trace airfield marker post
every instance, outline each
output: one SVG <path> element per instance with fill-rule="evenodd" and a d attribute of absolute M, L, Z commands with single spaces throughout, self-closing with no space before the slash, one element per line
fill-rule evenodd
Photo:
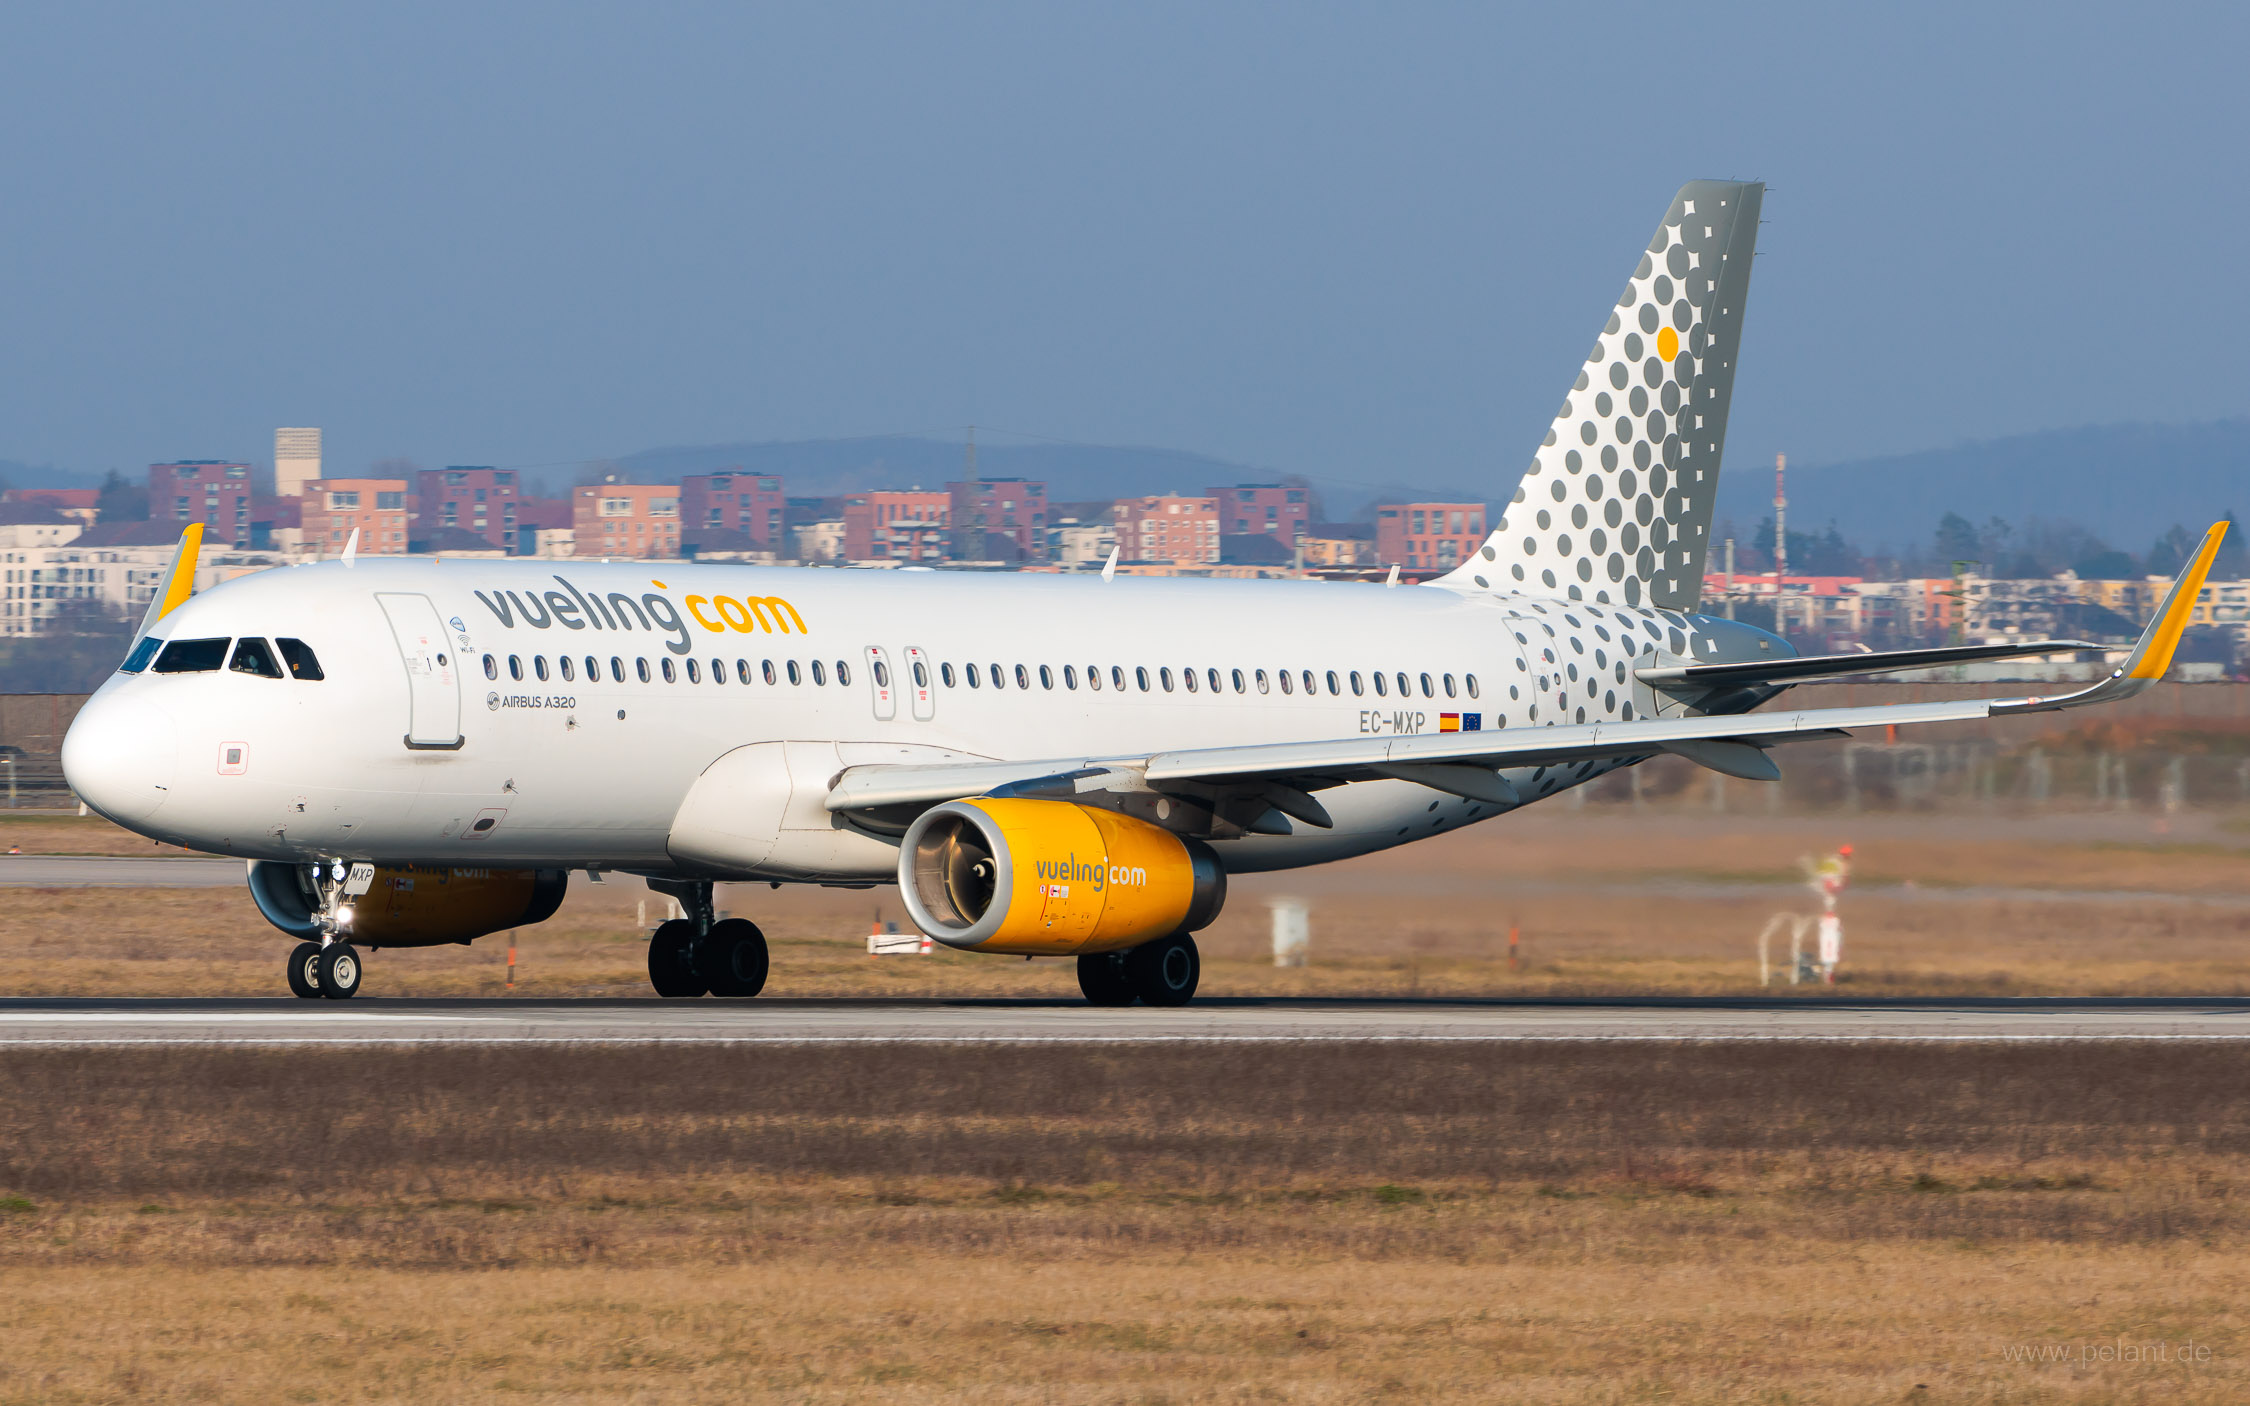
<path fill-rule="evenodd" d="M 1271 901 L 1273 965 L 1278 968 L 1302 968 L 1308 964 L 1309 944 L 1309 919 L 1307 907 L 1300 899 L 1278 898 Z"/>
<path fill-rule="evenodd" d="M 509 944 L 507 950 L 506 989 L 512 991 L 515 987 L 516 947 L 516 933 L 512 930 L 509 935 Z"/>

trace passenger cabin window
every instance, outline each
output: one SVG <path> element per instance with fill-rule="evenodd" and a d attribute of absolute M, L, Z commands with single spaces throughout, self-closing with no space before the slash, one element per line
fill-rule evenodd
<path fill-rule="evenodd" d="M 521 681 L 524 676 L 524 672 L 520 656 L 510 655 L 508 659 L 508 670 L 512 680 Z"/>
<path fill-rule="evenodd" d="M 674 661 L 668 657 L 660 661 L 662 676 L 666 684 L 677 682 L 677 674 Z"/>
<path fill-rule="evenodd" d="M 222 637 L 214 639 L 176 640 L 167 645 L 156 659 L 152 671 L 161 674 L 218 671 L 225 661 L 230 640 Z"/>
<path fill-rule="evenodd" d="M 151 637 L 144 637 L 135 646 L 121 666 L 121 672 L 138 673 L 144 670 L 162 647 L 164 641 Z"/>
<path fill-rule="evenodd" d="M 282 677 L 282 671 L 266 641 L 262 638 L 244 637 L 237 642 L 230 663 L 230 670 L 260 677 L 278 679 Z"/>
<path fill-rule="evenodd" d="M 538 680 L 543 682 L 547 680 L 549 676 L 548 664 L 543 654 L 533 658 L 533 668 L 535 676 Z"/>
<path fill-rule="evenodd" d="M 324 673 L 312 649 L 300 639 L 279 637 L 274 642 L 292 677 L 302 681 L 324 681 Z"/>
<path fill-rule="evenodd" d="M 699 662 L 691 658 L 685 661 L 688 682 L 693 684 L 702 682 Z"/>
<path fill-rule="evenodd" d="M 940 677 L 944 686 L 949 689 L 955 687 L 955 673 L 954 668 L 949 662 L 940 666 Z"/>
<path fill-rule="evenodd" d="M 482 661 L 484 673 L 488 680 L 497 679 L 498 675 L 496 659 L 492 654 L 485 654 Z"/>

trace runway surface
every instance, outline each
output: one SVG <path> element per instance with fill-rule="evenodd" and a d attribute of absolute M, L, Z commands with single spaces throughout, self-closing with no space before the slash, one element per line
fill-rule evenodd
<path fill-rule="evenodd" d="M 0 1045 L 269 1044 L 775 1043 L 966 1042 L 1038 1043 L 1356 1041 L 1947 1041 L 2250 1040 L 2250 999 L 1887 1001 L 1796 999 L 1589 1001 L 1491 1001 L 1208 999 L 1182 1009 L 1096 1009 L 1074 1002 L 1025 1000 L 899 1001 L 845 1000 L 662 1001 L 402 1000 L 113 1000 L 26 998 L 0 1001 Z"/>

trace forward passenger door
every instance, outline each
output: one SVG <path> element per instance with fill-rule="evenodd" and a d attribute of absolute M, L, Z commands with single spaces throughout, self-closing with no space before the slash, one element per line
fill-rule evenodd
<path fill-rule="evenodd" d="M 377 593 L 375 598 L 385 614 L 403 661 L 409 687 L 409 717 L 403 745 L 415 750 L 449 750 L 461 747 L 459 676 L 448 635 L 433 603 L 426 595 L 415 593 Z"/>

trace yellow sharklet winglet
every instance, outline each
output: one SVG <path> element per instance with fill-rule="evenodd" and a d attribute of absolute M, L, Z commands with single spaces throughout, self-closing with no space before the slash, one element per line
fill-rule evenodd
<path fill-rule="evenodd" d="M 2201 545 L 2171 587 L 2142 638 L 2121 671 L 2122 677 L 2154 681 L 2166 674 L 2230 523 L 2225 520 L 2211 526 Z"/>
<path fill-rule="evenodd" d="M 204 528 L 203 523 L 191 522 L 185 526 L 173 560 L 135 636 L 136 643 L 150 632 L 161 619 L 186 601 L 192 592 Z"/>

